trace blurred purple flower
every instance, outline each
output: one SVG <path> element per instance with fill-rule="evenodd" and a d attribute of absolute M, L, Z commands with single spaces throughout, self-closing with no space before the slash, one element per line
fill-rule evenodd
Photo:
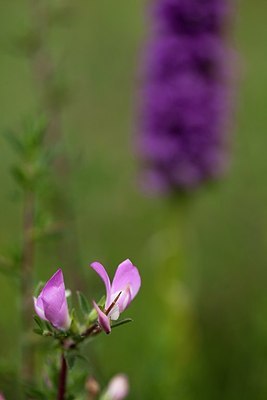
<path fill-rule="evenodd" d="M 0 400 L 5 400 L 5 398 L 1 392 L 0 395 Z"/>
<path fill-rule="evenodd" d="M 154 36 L 149 45 L 146 57 L 144 77 L 145 81 L 142 94 L 141 128 L 142 132 L 138 146 L 145 164 L 144 182 L 146 186 L 160 192 L 181 191 L 196 187 L 204 181 L 215 178 L 222 173 L 226 163 L 227 136 L 225 132 L 229 96 L 227 82 L 229 75 L 229 55 L 225 45 L 223 32 L 227 18 L 227 0 L 157 0 L 152 12 L 154 24 Z"/>
<path fill-rule="evenodd" d="M 98 305 L 94 302 L 94 306 L 98 314 L 98 320 L 101 327 L 106 333 L 110 333 L 111 329 L 110 323 L 110 319 L 117 320 L 119 316 L 129 305 L 139 291 L 141 284 L 141 279 L 137 268 L 127 259 L 120 264 L 117 269 L 111 285 L 109 277 L 103 265 L 98 262 L 91 263 L 91 266 L 98 274 L 104 282 L 106 289 L 106 294 L 105 311 L 101 310 Z"/>
<path fill-rule="evenodd" d="M 127 376 L 123 374 L 119 374 L 115 376 L 114 376 L 109 383 L 107 389 L 103 398 L 105 400 L 121 400 L 125 399 L 129 392 L 129 384 Z"/>
<path fill-rule="evenodd" d="M 34 304 L 35 310 L 38 316 L 42 319 L 48 321 L 55 327 L 62 330 L 66 330 L 69 329 L 71 321 L 70 319 L 66 297 L 64 280 L 62 271 L 60 268 L 49 280 L 44 287 L 41 292 L 37 299 L 34 297 Z"/>

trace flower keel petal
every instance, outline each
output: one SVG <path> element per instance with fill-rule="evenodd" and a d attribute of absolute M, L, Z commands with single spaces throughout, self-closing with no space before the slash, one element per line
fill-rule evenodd
<path fill-rule="evenodd" d="M 100 308 L 95 301 L 93 304 L 98 314 L 98 322 L 101 328 L 108 334 L 111 332 L 110 319 Z"/>

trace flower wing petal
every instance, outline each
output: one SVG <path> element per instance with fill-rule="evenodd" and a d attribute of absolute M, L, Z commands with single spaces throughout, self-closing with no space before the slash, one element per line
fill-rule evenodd
<path fill-rule="evenodd" d="M 127 307 L 134 298 L 138 292 L 140 288 L 141 284 L 141 279 L 138 270 L 132 263 L 128 258 L 120 264 L 117 269 L 112 283 L 111 290 L 112 295 L 114 298 L 114 294 L 121 291 L 125 292 L 129 291 L 130 293 L 129 299 L 126 303 L 125 300 L 124 292 L 122 295 L 119 299 L 118 302 L 121 312 Z"/>
<path fill-rule="evenodd" d="M 104 283 L 106 288 L 106 301 L 105 308 L 107 309 L 109 307 L 111 298 L 111 285 L 110 280 L 105 268 L 104 267 L 101 263 L 97 262 L 93 262 L 91 265 L 91 266 L 97 273 L 100 277 Z"/>

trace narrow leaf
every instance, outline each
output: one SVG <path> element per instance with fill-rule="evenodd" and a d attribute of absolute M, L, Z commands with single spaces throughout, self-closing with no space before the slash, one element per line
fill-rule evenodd
<path fill-rule="evenodd" d="M 38 328 L 34 328 L 33 331 L 35 333 L 42 336 L 43 335 L 43 331 L 42 330 Z"/>
<path fill-rule="evenodd" d="M 42 320 L 41 319 L 39 316 L 35 315 L 34 318 L 35 323 L 38 325 L 39 329 L 43 332 L 46 327 L 44 321 Z"/>
<path fill-rule="evenodd" d="M 126 318 L 124 319 L 112 324 L 112 329 L 117 327 L 121 325 L 123 325 L 134 321 L 130 318 Z"/>
<path fill-rule="evenodd" d="M 85 296 L 84 296 L 82 292 L 78 291 L 77 290 L 77 295 L 79 303 L 80 308 L 83 314 L 87 316 L 90 312 L 90 307 L 88 301 Z"/>

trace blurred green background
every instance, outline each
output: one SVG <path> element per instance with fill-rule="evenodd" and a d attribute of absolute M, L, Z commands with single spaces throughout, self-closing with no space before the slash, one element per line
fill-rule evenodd
<path fill-rule="evenodd" d="M 235 77 L 237 110 L 233 125 L 233 146 L 231 169 L 223 181 L 209 189 L 202 189 L 192 200 L 186 210 L 170 211 L 168 200 L 145 197 L 138 187 L 138 161 L 132 146 L 137 128 L 136 112 L 138 101 L 138 70 L 140 66 L 140 53 L 146 37 L 147 21 L 145 14 L 146 1 L 94 1 L 76 0 L 67 26 L 51 30 L 47 42 L 54 59 L 69 83 L 71 90 L 70 102 L 63 110 L 64 148 L 71 163 L 67 185 L 61 188 L 72 207 L 74 220 L 68 236 L 70 259 L 60 260 L 56 243 L 49 242 L 38 248 L 36 280 L 45 280 L 60 266 L 64 268 L 67 286 L 74 290 L 82 288 L 89 299 L 102 295 L 102 283 L 86 265 L 98 259 L 112 271 L 124 259 L 129 257 L 140 269 L 143 280 L 142 290 L 126 314 L 134 318 L 134 323 L 116 330 L 108 337 L 100 337 L 89 349 L 89 359 L 94 360 L 96 376 L 105 383 L 117 372 L 125 372 L 130 376 L 131 388 L 129 399 L 236 400 L 258 400 L 267 398 L 267 199 L 266 116 L 267 94 L 266 17 L 267 5 L 264 0 L 252 1 L 244 0 L 235 6 L 233 43 L 237 53 Z M 29 60 L 17 52 L 14 41 L 31 23 L 31 2 L 0 0 L 0 110 L 0 131 L 19 126 L 24 117 L 38 110 L 38 93 Z M 10 169 L 15 157 L 4 139 L 0 137 L 0 176 L 1 188 L 0 211 L 0 245 L 3 252 L 21 238 L 21 198 L 16 192 Z M 8 378 L 8 372 L 18 353 L 17 337 L 19 332 L 16 289 L 6 277 L 0 275 L 0 352 L 1 384 L 12 399 L 12 383 Z M 169 296 L 168 276 L 164 278 L 164 260 L 169 260 L 168 239 L 163 232 L 170 224 L 178 229 L 177 238 L 177 274 L 180 278 L 174 304 L 176 308 L 167 315 L 161 304 L 162 298 Z M 172 314 L 176 313 L 173 323 L 175 338 L 168 330 Z M 171 344 L 175 344 L 175 349 L 170 351 Z"/>

